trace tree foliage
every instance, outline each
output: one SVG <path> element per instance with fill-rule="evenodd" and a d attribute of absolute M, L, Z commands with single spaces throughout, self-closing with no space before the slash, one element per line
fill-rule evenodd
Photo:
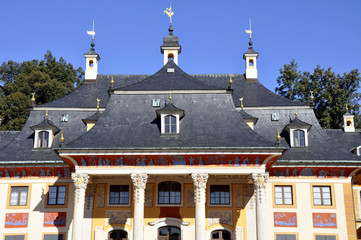
<path fill-rule="evenodd" d="M 334 73 L 331 68 L 326 69 L 322 68 L 318 65 L 312 73 L 306 71 L 304 72 L 299 71 L 296 61 L 292 60 L 289 64 L 285 64 L 284 67 L 280 69 L 280 75 L 277 80 L 279 87 L 276 87 L 275 92 L 282 96 L 292 100 L 306 103 L 310 103 L 310 93 L 313 92 L 315 106 L 314 107 L 315 114 L 323 128 L 342 128 L 342 118 L 346 111 L 346 103 L 349 107 L 349 112 L 355 115 L 355 127 L 360 128 L 361 126 L 360 111 L 360 103 L 361 95 L 358 91 L 361 79 L 358 69 L 355 69 L 342 75 Z"/>
<path fill-rule="evenodd" d="M 35 93 L 36 100 L 36 104 L 43 104 L 60 98 L 71 92 L 81 83 L 84 74 L 82 68 L 75 69 L 71 64 L 66 62 L 61 56 L 58 62 L 49 50 L 41 61 L 38 60 L 26 61 L 19 63 L 10 60 L 3 63 L 0 67 L 0 116 L 2 119 L 0 130 L 20 130 L 25 123 L 29 114 L 29 106 L 31 102 L 32 93 Z"/>

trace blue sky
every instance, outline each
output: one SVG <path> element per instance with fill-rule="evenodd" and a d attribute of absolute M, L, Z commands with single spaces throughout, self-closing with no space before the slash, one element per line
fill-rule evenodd
<path fill-rule="evenodd" d="M 249 17 L 252 19 L 254 49 L 260 53 L 258 61 L 259 81 L 272 90 L 277 86 L 276 80 L 279 75 L 279 69 L 294 58 L 302 71 L 312 71 L 318 64 L 325 68 L 330 67 L 338 73 L 348 72 L 361 66 L 361 0 L 304 0 L 300 1 L 284 0 L 256 0 L 252 1 L 236 0 L 172 0 L 172 8 L 175 13 L 173 19 L 174 34 L 179 37 L 182 51 L 179 57 L 179 66 L 188 73 L 194 74 L 203 73 L 245 73 L 245 65 L 242 56 L 248 47 L 248 36 L 244 30 L 248 28 Z M 21 61 L 42 58 L 46 50 L 51 50 L 57 58 L 62 56 L 76 67 L 85 67 L 84 53 L 89 51 L 91 40 L 86 31 L 91 30 L 93 18 L 95 22 L 95 48 L 100 55 L 99 74 L 152 74 L 162 67 L 163 57 L 159 51 L 163 36 L 168 34 L 169 19 L 163 12 L 169 5 L 169 0 L 106 0 L 102 1 L 64 0 L 60 1 L 38 0 L 34 1 L 18 0 L 2 0 L 0 19 L 1 32 L 0 43 L 0 63 L 8 60 Z"/>

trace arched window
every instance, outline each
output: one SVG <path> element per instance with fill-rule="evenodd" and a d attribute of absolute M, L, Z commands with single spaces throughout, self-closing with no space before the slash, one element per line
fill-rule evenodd
<path fill-rule="evenodd" d="M 158 240 L 180 240 L 181 238 L 181 232 L 179 228 L 174 226 L 166 226 L 158 229 Z"/>
<path fill-rule="evenodd" d="M 181 184 L 177 182 L 171 181 L 165 181 L 167 182 L 163 182 L 159 183 L 158 188 L 158 204 L 181 204 Z"/>
<path fill-rule="evenodd" d="M 89 63 L 89 67 L 93 67 L 94 65 L 94 64 L 93 60 L 90 60 Z"/>
<path fill-rule="evenodd" d="M 231 233 L 225 230 L 216 230 L 211 233 L 211 240 L 231 240 Z"/>
<path fill-rule="evenodd" d="M 42 131 L 38 133 L 38 143 L 37 147 L 40 148 L 48 148 L 49 146 L 49 132 L 45 131 Z"/>
<path fill-rule="evenodd" d="M 126 231 L 120 230 L 114 230 L 109 233 L 109 240 L 127 240 L 127 235 L 128 235 Z"/>
<path fill-rule="evenodd" d="M 174 54 L 173 53 L 169 53 L 168 56 L 168 60 L 173 60 L 174 58 Z"/>
<path fill-rule="evenodd" d="M 165 119 L 165 133 L 175 133 L 177 132 L 176 117 L 172 115 L 166 115 L 164 121 Z"/>
<path fill-rule="evenodd" d="M 299 147 L 304 147 L 305 145 L 305 132 L 302 130 L 297 130 L 293 131 L 294 146 Z"/>

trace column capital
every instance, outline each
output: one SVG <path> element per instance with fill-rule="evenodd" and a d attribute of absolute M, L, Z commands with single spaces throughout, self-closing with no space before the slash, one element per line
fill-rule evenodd
<path fill-rule="evenodd" d="M 207 184 L 208 176 L 208 174 L 206 173 L 192 173 L 192 175 L 191 175 L 193 180 L 194 186 L 194 187 L 198 189 L 199 188 L 205 189 Z"/>
<path fill-rule="evenodd" d="M 89 175 L 85 173 L 72 173 L 71 176 L 74 183 L 75 189 L 86 189 L 89 179 Z"/>
<path fill-rule="evenodd" d="M 146 188 L 147 178 L 148 180 L 148 175 L 145 173 L 133 173 L 130 175 L 133 183 L 134 189 L 144 189 Z"/>
<path fill-rule="evenodd" d="M 251 175 L 253 182 L 255 190 L 256 189 L 261 189 L 259 188 L 265 189 L 266 185 L 267 180 L 268 182 L 269 177 L 269 173 L 265 172 L 266 173 L 254 173 Z"/>

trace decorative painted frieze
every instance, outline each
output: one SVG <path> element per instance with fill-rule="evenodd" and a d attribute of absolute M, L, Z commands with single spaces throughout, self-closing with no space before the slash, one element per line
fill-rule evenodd
<path fill-rule="evenodd" d="M 5 219 L 5 228 L 26 228 L 28 225 L 28 213 L 7 213 Z"/>
<path fill-rule="evenodd" d="M 342 167 L 339 168 L 335 167 L 302 167 L 288 168 L 274 167 L 276 168 L 272 168 L 269 170 L 271 176 L 282 177 L 298 177 L 302 176 L 306 177 L 311 176 L 315 176 L 321 179 L 326 178 L 347 178 L 356 168 L 352 167 L 348 168 Z"/>
<path fill-rule="evenodd" d="M 66 225 L 66 212 L 46 212 L 48 213 L 44 213 L 44 222 L 43 226 L 46 227 L 65 227 Z"/>
<path fill-rule="evenodd" d="M 216 224 L 226 224 L 232 226 L 233 226 L 233 221 L 232 210 L 209 210 L 208 213 L 208 226 L 210 226 Z"/>
<path fill-rule="evenodd" d="M 316 228 L 337 228 L 336 213 L 312 213 L 313 223 L 313 227 Z"/>
<path fill-rule="evenodd" d="M 105 189 L 106 185 L 104 184 L 98 184 L 97 187 L 97 199 L 96 206 L 99 208 L 101 208 L 105 206 Z"/>
<path fill-rule="evenodd" d="M 296 212 L 274 212 L 274 226 L 277 227 L 297 227 L 297 216 Z"/>
<path fill-rule="evenodd" d="M 108 210 L 110 211 L 106 211 L 106 225 L 119 224 L 125 224 L 130 226 L 131 224 L 131 210 Z"/>
<path fill-rule="evenodd" d="M 244 206 L 243 197 L 243 187 L 240 185 L 235 185 L 235 195 L 234 200 L 235 198 L 235 204 L 237 208 L 242 208 Z"/>
<path fill-rule="evenodd" d="M 0 168 L 0 179 L 3 178 L 18 178 L 35 177 L 39 177 L 43 178 L 52 177 L 62 178 L 67 177 L 71 177 L 71 169 L 67 167 L 21 167 L 17 168 L 13 167 L 15 168 Z"/>

